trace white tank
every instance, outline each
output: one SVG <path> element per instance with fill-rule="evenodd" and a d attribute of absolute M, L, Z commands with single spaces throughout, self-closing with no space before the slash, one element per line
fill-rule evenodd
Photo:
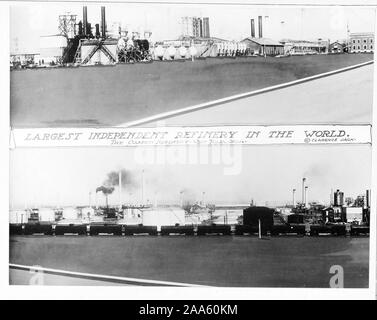
<path fill-rule="evenodd" d="M 174 59 L 176 53 L 176 49 L 175 47 L 171 45 L 172 46 L 169 46 L 167 50 L 167 55 L 168 53 L 169 58 Z"/>
<path fill-rule="evenodd" d="M 179 48 L 179 54 L 181 58 L 185 58 L 187 53 L 187 51 L 186 47 L 182 46 Z"/>
<path fill-rule="evenodd" d="M 26 210 L 12 210 L 11 212 L 10 210 L 9 221 L 11 223 L 23 223 L 27 222 L 28 216 Z"/>
<path fill-rule="evenodd" d="M 160 45 L 158 45 L 154 50 L 155 56 L 158 58 L 162 58 L 164 55 L 164 51 L 165 51 L 163 47 Z"/>
<path fill-rule="evenodd" d="M 39 212 L 40 221 L 47 221 L 51 222 L 55 220 L 55 211 L 53 209 L 45 208 L 41 208 L 40 207 Z"/>
<path fill-rule="evenodd" d="M 185 225 L 185 210 L 178 208 L 168 208 L 160 209 L 155 209 L 142 210 L 142 221 L 143 225 L 148 226 L 157 226 L 158 230 L 160 230 L 162 226 L 173 226 L 177 224 L 181 225 Z"/>
<path fill-rule="evenodd" d="M 63 218 L 69 220 L 79 219 L 78 218 L 78 212 L 76 208 L 73 207 L 63 208 Z"/>
<path fill-rule="evenodd" d="M 190 56 L 194 56 L 194 57 L 196 56 L 198 52 L 194 45 L 193 45 L 191 46 L 190 46 L 189 50 Z"/>

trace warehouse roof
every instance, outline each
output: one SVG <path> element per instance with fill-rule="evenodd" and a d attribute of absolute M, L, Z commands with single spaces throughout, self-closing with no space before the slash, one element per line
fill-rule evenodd
<path fill-rule="evenodd" d="M 277 41 L 267 38 L 254 38 L 248 37 L 241 41 L 244 42 L 249 41 L 254 42 L 260 45 L 271 46 L 283 46 L 283 44 Z"/>

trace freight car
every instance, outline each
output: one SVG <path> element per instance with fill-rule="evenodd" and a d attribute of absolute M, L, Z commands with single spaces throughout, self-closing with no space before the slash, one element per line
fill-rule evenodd
<path fill-rule="evenodd" d="M 192 226 L 161 226 L 161 235 L 165 236 L 166 235 L 171 235 L 182 234 L 190 236 L 190 235 L 194 235 L 194 227 Z"/>
<path fill-rule="evenodd" d="M 124 234 L 127 236 L 140 234 L 144 234 L 153 235 L 153 236 L 158 235 L 157 227 L 156 226 L 152 226 L 134 225 L 125 225 L 124 228 Z"/>
<path fill-rule="evenodd" d="M 55 227 L 55 235 L 75 234 L 80 235 L 87 235 L 87 225 L 85 224 L 57 224 Z"/>
<path fill-rule="evenodd" d="M 27 235 L 40 234 L 49 235 L 53 235 L 53 225 L 50 223 L 36 222 L 38 223 L 26 223 L 24 226 L 24 234 Z"/>
<path fill-rule="evenodd" d="M 197 228 L 197 235 L 199 236 L 212 234 L 223 235 L 231 235 L 231 226 L 229 225 L 199 225 Z"/>
<path fill-rule="evenodd" d="M 107 234 L 112 235 L 121 236 L 123 231 L 122 225 L 113 223 L 109 224 L 105 223 L 106 224 L 101 223 L 97 224 L 98 223 L 94 223 L 89 225 L 89 233 L 92 237 L 93 236 L 101 234 Z"/>

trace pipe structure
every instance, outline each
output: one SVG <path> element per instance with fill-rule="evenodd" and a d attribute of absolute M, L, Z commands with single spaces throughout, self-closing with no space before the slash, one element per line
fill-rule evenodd
<path fill-rule="evenodd" d="M 120 170 L 119 173 L 119 207 L 121 210 L 122 206 L 122 202 L 121 198 L 122 190 L 122 175 Z"/>
<path fill-rule="evenodd" d="M 258 37 L 261 38 L 263 37 L 263 31 L 262 20 L 262 16 L 258 16 Z"/>
<path fill-rule="evenodd" d="M 103 5 L 101 8 L 101 35 L 104 40 L 106 37 L 106 23 L 105 12 L 105 8 Z"/>
<path fill-rule="evenodd" d="M 305 183 L 306 179 L 305 176 L 302 180 L 302 204 L 306 203 L 305 202 Z"/>
<path fill-rule="evenodd" d="M 296 189 L 294 189 L 292 190 L 293 198 L 293 204 L 292 202 L 293 206 L 294 208 L 296 203 L 295 199 L 295 195 Z"/>
<path fill-rule="evenodd" d="M 250 20 L 251 24 L 251 37 L 254 38 L 255 38 L 255 24 L 254 19 L 252 19 Z"/>
<path fill-rule="evenodd" d="M 87 7 L 85 6 L 83 6 L 83 32 L 84 36 L 87 36 L 88 34 L 88 29 L 87 12 Z"/>

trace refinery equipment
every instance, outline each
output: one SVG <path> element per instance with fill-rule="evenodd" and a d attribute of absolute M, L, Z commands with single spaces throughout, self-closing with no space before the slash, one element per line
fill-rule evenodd
<path fill-rule="evenodd" d="M 76 24 L 76 15 L 72 19 L 72 15 L 59 17 L 59 28 L 62 34 L 68 39 L 68 43 L 63 55 L 62 63 L 67 64 L 94 65 L 109 65 L 117 63 L 126 63 L 135 62 L 152 61 L 149 39 L 152 34 L 148 31 L 144 32 L 144 40 L 140 37 L 139 33 L 135 32 L 128 36 L 128 32 L 121 29 L 120 23 L 113 24 L 113 30 L 109 31 L 107 28 L 105 7 L 101 7 L 101 20 L 100 24 L 95 24 L 94 29 L 88 21 L 87 16 L 87 7 L 83 6 L 83 19 Z M 73 24 L 74 28 L 68 26 Z"/>
<path fill-rule="evenodd" d="M 112 64 L 117 62 L 117 39 L 108 38 L 107 33 L 105 13 L 105 7 L 101 7 L 101 24 L 95 24 L 95 31 L 93 34 L 91 23 L 88 22 L 87 15 L 87 7 L 83 6 L 83 19 L 75 24 L 74 32 L 69 34 L 63 33 L 68 39 L 68 44 L 63 56 L 63 63 L 77 63 L 82 65 L 105 64 Z M 61 26 L 59 30 L 63 30 Z M 64 21 L 61 18 L 60 21 Z"/>

